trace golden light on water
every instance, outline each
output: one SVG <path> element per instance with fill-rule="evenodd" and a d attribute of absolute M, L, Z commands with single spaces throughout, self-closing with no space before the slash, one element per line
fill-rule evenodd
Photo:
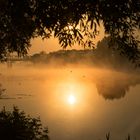
<path fill-rule="evenodd" d="M 57 114 L 55 114 L 59 109 L 59 113 L 65 114 L 66 113 L 72 113 L 81 114 L 89 111 L 91 109 L 89 102 L 91 101 L 95 106 L 91 108 L 94 109 L 93 108 L 95 109 L 96 104 L 99 96 L 98 96 L 96 87 L 94 84 L 94 80 L 86 77 L 91 77 L 92 74 L 94 78 L 95 78 L 94 74 L 98 72 L 96 71 L 94 71 L 95 73 L 93 73 L 91 69 L 87 69 L 75 68 L 71 67 L 67 69 L 47 69 L 47 73 L 46 70 L 46 69 L 40 74 L 45 74 L 44 78 L 45 77 L 46 77 L 43 85 L 41 85 L 42 87 L 42 92 L 44 95 L 43 97 L 40 97 L 40 93 L 39 96 L 41 99 L 41 101 L 48 109 L 48 105 L 51 108 L 50 111 L 54 116 Z M 47 80 L 50 79 L 49 81 Z M 92 100 L 94 99 L 95 101 Z"/>
<path fill-rule="evenodd" d="M 73 95 L 69 95 L 68 98 L 68 103 L 72 105 L 76 103 L 76 97 Z"/>

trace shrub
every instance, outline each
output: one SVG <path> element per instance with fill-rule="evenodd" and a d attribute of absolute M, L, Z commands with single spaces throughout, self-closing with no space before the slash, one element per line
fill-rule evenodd
<path fill-rule="evenodd" d="M 20 111 L 17 107 L 14 106 L 12 111 L 7 111 L 6 112 L 5 107 L 0 111 L 0 139 L 5 140 L 49 140 L 48 133 L 48 128 L 43 128 L 43 127 L 41 123 L 40 118 L 33 118 L 28 115 L 26 115 L 24 111 Z"/>

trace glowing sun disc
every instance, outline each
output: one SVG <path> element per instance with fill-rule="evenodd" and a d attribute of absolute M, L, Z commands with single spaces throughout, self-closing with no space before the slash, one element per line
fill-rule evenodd
<path fill-rule="evenodd" d="M 75 104 L 76 100 L 75 96 L 71 95 L 68 97 L 68 100 L 69 104 Z"/>

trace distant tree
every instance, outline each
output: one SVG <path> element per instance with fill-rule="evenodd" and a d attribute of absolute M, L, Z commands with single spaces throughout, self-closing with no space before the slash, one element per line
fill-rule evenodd
<path fill-rule="evenodd" d="M 16 107 L 13 107 L 13 111 L 6 111 L 4 107 L 2 111 L 0 111 L 0 139 L 3 140 L 49 140 L 48 134 L 48 130 L 47 128 L 43 128 L 41 122 L 39 118 L 33 118 L 25 114 L 25 112 L 21 111 Z"/>
<path fill-rule="evenodd" d="M 109 57 L 113 56 L 114 52 L 115 53 L 117 54 L 117 50 L 115 49 L 119 46 L 116 44 L 116 46 L 114 45 L 110 47 L 109 46 L 109 42 L 111 41 L 111 37 L 105 37 L 100 41 L 98 42 L 96 47 L 96 51 L 100 56 L 101 57 L 104 59 L 106 59 L 103 57 L 106 57 L 111 58 Z"/>
<path fill-rule="evenodd" d="M 7 52 L 16 52 L 20 55 L 26 54 L 30 45 L 30 39 L 39 36 L 43 38 L 48 38 L 52 35 L 58 38 L 61 45 L 64 48 L 70 45 L 70 46 L 76 43 L 85 47 L 94 47 L 93 38 L 99 33 L 97 27 L 103 24 L 105 31 L 105 33 L 111 36 L 111 42 L 118 44 L 121 51 L 128 56 L 131 60 L 135 60 L 139 58 L 139 53 L 138 49 L 139 45 L 139 41 L 135 34 L 136 31 L 140 29 L 140 0 L 92 0 L 56 0 L 0 0 L 0 47 L 0 58 L 6 56 Z"/>

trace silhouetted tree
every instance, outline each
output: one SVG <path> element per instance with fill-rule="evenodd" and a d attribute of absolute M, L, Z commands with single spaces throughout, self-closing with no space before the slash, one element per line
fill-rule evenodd
<path fill-rule="evenodd" d="M 47 128 L 43 128 L 41 122 L 39 118 L 33 118 L 25 114 L 25 112 L 21 111 L 16 107 L 13 107 L 13 111 L 6 111 L 4 107 L 0 114 L 0 139 L 3 140 L 47 140 L 49 139 L 48 134 L 48 130 Z"/>
<path fill-rule="evenodd" d="M 107 67 L 108 64 L 115 68 L 125 68 L 123 67 L 128 68 L 132 68 L 133 65 L 133 67 L 135 66 L 131 63 L 130 62 L 127 58 L 127 57 L 123 55 L 121 50 L 120 49 L 118 44 L 117 43 L 117 42 L 112 44 L 111 39 L 112 39 L 111 36 L 107 36 L 109 37 L 104 37 L 102 40 L 97 43 L 97 46 L 95 50 L 96 50 L 96 57 L 99 59 L 97 59 L 100 63 L 104 64 L 102 63 L 106 64 Z"/>
<path fill-rule="evenodd" d="M 30 39 L 34 37 L 40 36 L 43 38 L 48 38 L 52 34 L 59 39 L 59 42 L 64 48 L 75 43 L 79 43 L 79 45 L 94 47 L 92 40 L 98 33 L 98 26 L 102 23 L 105 29 L 105 33 L 111 35 L 111 42 L 119 44 L 119 49 L 121 49 L 122 53 L 126 54 L 131 60 L 135 60 L 139 58 L 139 53 L 138 49 L 139 45 L 139 41 L 135 35 L 135 33 L 140 27 L 140 4 L 139 0 L 93 0 L 95 1 L 87 0 L 39 0 L 0 0 L 0 47 L 0 56 L 1 58 L 6 56 L 7 52 L 16 52 L 20 55 L 22 54 L 26 54 L 29 46 L 30 46 Z"/>

